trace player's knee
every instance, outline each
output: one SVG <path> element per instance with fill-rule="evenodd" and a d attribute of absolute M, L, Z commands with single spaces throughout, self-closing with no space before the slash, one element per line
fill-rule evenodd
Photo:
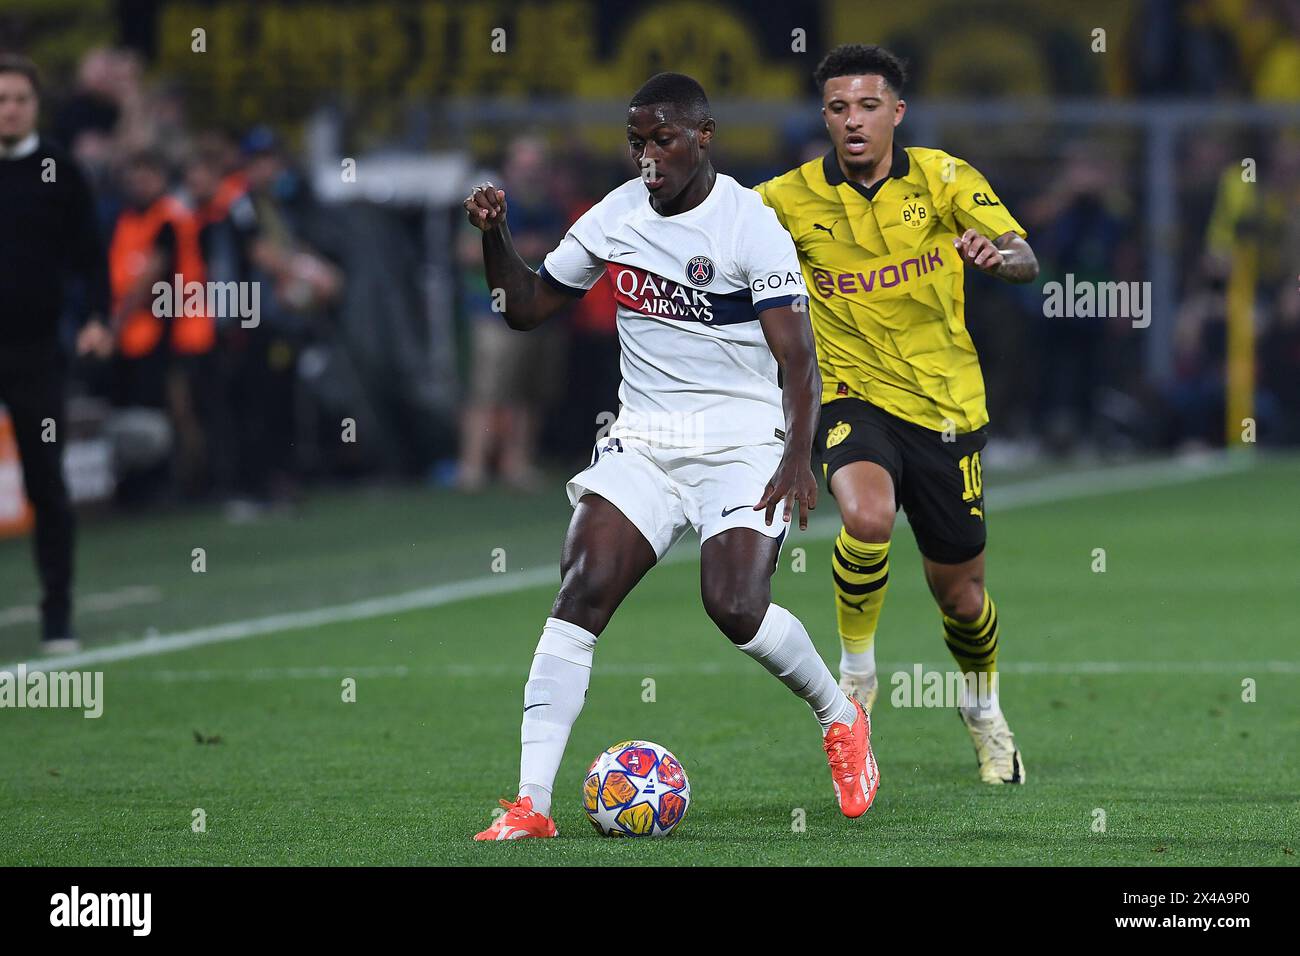
<path fill-rule="evenodd" d="M 982 612 L 984 597 L 983 587 L 972 580 L 947 589 L 940 595 L 939 604 L 944 615 L 954 620 L 966 622 L 977 620 Z"/>
<path fill-rule="evenodd" d="M 874 505 L 861 504 L 850 508 L 842 509 L 842 520 L 845 528 L 853 538 L 866 543 L 885 543 L 891 539 L 895 515 L 893 512 Z"/>
<path fill-rule="evenodd" d="M 702 594 L 705 610 L 709 617 L 728 639 L 737 644 L 748 643 L 758 631 L 770 603 L 770 594 L 757 592 L 754 588 L 713 585 L 705 587 Z"/>
<path fill-rule="evenodd" d="M 614 601 L 611 597 L 614 583 L 608 568 L 602 571 L 599 567 L 590 567 L 585 563 L 579 562 L 563 569 L 562 585 L 553 604 L 551 616 L 575 623 L 594 634 L 600 634 L 607 624 L 612 613 Z"/>

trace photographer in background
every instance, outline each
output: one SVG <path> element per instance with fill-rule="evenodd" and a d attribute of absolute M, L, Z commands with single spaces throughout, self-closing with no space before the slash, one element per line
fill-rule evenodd
<path fill-rule="evenodd" d="M 108 309 L 107 261 L 97 228 L 93 196 L 75 160 L 36 133 L 40 91 L 37 69 L 27 58 L 3 53 L 0 57 L 0 400 L 9 410 L 21 459 L 24 487 L 35 513 L 35 555 L 42 588 L 42 644 L 47 654 L 68 653 L 78 649 L 71 623 L 74 517 L 63 474 L 62 453 L 67 431 L 64 416 L 67 362 L 59 341 L 59 320 L 63 303 L 63 279 L 70 274 L 84 282 L 90 316 L 77 335 L 77 353 L 108 356 L 113 338 L 101 319 Z"/>

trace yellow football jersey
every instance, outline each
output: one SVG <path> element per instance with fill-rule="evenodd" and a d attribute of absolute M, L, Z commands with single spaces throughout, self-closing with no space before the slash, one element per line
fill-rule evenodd
<path fill-rule="evenodd" d="M 894 143 L 890 174 L 869 189 L 845 179 L 832 151 L 755 188 L 795 241 L 809 293 L 810 311 L 823 383 L 823 403 L 847 396 L 861 398 L 901 418 L 933 430 L 973 431 L 988 423 L 983 382 L 977 355 L 964 321 L 963 264 L 952 240 L 971 227 L 993 240 L 1006 232 L 1027 233 L 1003 206 L 985 178 L 966 162 L 937 149 L 902 147 Z"/>

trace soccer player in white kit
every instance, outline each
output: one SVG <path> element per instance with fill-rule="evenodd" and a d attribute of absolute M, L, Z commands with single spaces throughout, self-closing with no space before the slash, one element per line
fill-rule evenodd
<path fill-rule="evenodd" d="M 818 489 L 809 463 L 821 389 L 801 272 L 793 242 L 757 194 L 714 170 L 708 156 L 715 129 L 704 91 L 693 78 L 664 72 L 649 79 L 628 105 L 627 134 L 632 157 L 644 174 L 618 187 L 578 220 L 536 273 L 516 255 L 506 224 L 506 192 L 487 182 L 464 201 L 469 221 L 482 230 L 488 287 L 503 290 L 506 323 L 519 332 L 536 327 L 609 273 L 615 291 L 621 355 L 620 413 L 607 437 L 598 441 L 591 465 L 571 479 L 566 490 L 574 507 L 561 558 L 562 584 L 542 631 L 524 692 L 519 795 L 476 841 L 556 836 L 551 810 L 553 783 L 572 727 L 584 703 L 596 640 L 623 599 L 689 525 L 701 537 L 701 590 L 705 611 L 728 638 L 809 704 L 820 724 L 839 807 L 850 818 L 867 812 L 879 784 L 867 714 L 838 687 L 797 617 L 770 601 L 770 580 L 794 509 L 804 529 Z"/>

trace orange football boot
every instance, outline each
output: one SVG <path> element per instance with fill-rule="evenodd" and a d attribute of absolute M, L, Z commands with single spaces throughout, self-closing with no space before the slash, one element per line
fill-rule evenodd
<path fill-rule="evenodd" d="M 858 701 L 852 700 L 858 716 L 851 727 L 839 722 L 833 723 L 824 738 L 824 747 L 832 774 L 833 785 L 841 811 L 846 817 L 855 818 L 864 814 L 871 806 L 879 784 L 878 769 L 870 744 L 870 719 Z"/>
<path fill-rule="evenodd" d="M 558 832 L 553 819 L 533 810 L 531 797 L 523 796 L 512 803 L 505 800 L 500 800 L 500 805 L 506 809 L 506 813 L 493 822 L 488 828 L 476 834 L 473 839 L 477 841 L 489 841 L 512 840 L 524 838 L 548 838 L 557 836 Z"/>

